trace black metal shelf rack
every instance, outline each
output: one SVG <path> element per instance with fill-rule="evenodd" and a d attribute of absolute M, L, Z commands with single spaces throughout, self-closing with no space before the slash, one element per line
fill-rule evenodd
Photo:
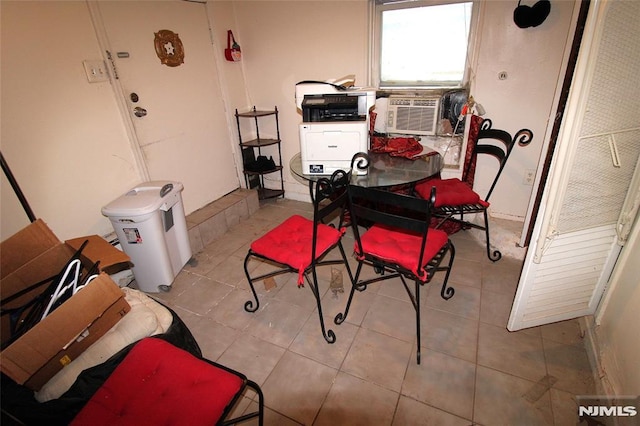
<path fill-rule="evenodd" d="M 277 198 L 281 196 L 284 197 L 284 187 L 280 132 L 277 106 L 272 110 L 257 110 L 255 106 L 250 110 L 245 112 L 240 112 L 236 109 L 235 114 L 238 131 L 239 143 L 243 158 L 243 172 L 247 188 L 257 188 L 259 199 Z M 273 117 L 275 121 L 276 138 L 271 137 L 265 138 L 260 136 L 260 118 Z M 259 163 L 262 157 L 266 158 L 263 151 L 263 147 L 277 145 L 277 154 L 271 165 L 266 168 L 262 167 L 255 170 L 256 163 Z M 240 121 L 245 118 L 254 119 L 255 138 L 243 141 Z M 279 174 L 279 188 L 267 188 L 265 185 L 265 176 L 270 174 Z"/>

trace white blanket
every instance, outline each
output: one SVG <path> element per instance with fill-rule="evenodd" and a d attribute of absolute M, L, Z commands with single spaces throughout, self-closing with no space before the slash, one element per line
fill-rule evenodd
<path fill-rule="evenodd" d="M 130 311 L 103 336 L 88 348 L 76 359 L 67 365 L 46 383 L 39 391 L 35 392 L 36 401 L 43 402 L 58 398 L 69 389 L 83 370 L 100 364 L 128 345 L 145 337 L 163 333 L 167 331 L 172 322 L 171 312 L 142 292 L 124 287 L 125 298 L 131 307 Z"/>

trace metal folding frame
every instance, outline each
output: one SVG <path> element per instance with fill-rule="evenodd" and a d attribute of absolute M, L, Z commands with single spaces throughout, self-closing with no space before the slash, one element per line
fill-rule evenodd
<path fill-rule="evenodd" d="M 302 273 L 316 300 L 321 328 L 323 336 L 328 343 L 334 343 L 336 339 L 335 333 L 331 329 L 327 330 L 324 323 L 318 281 L 316 268 L 322 266 L 344 264 L 351 282 L 352 274 L 341 239 L 341 238 L 329 249 L 321 253 L 316 252 L 319 226 L 336 226 L 329 221 L 338 219 L 337 229 L 342 229 L 345 223 L 345 213 L 348 201 L 347 189 L 352 173 L 338 170 L 329 177 L 323 177 L 309 180 L 309 190 L 313 206 L 313 232 L 310 240 L 311 246 L 311 257 L 308 264 Z M 248 312 L 255 312 L 259 307 L 258 295 L 254 286 L 254 282 L 288 273 L 300 273 L 298 267 L 276 261 L 267 254 L 254 251 L 254 249 L 250 249 L 245 257 L 244 270 L 255 300 L 248 300 L 243 307 Z M 248 268 L 248 263 L 253 258 L 268 261 L 278 269 L 252 277 Z M 337 245 L 341 255 L 341 259 L 325 259 L 325 255 L 331 251 Z"/>
<path fill-rule="evenodd" d="M 455 290 L 447 284 L 455 256 L 455 247 L 449 239 L 430 259 L 426 259 L 425 251 L 428 245 L 428 232 L 435 232 L 429 228 L 432 207 L 435 197 L 435 190 L 432 191 L 432 196 L 428 200 L 373 188 L 366 188 L 353 185 L 349 187 L 352 227 L 356 241 L 355 250 L 358 264 L 344 313 L 337 314 L 333 322 L 340 324 L 346 320 L 355 290 L 363 291 L 372 283 L 399 277 L 416 312 L 417 361 L 420 365 L 421 328 L 420 323 L 420 288 L 430 282 L 436 272 L 442 271 L 446 272 L 440 293 L 442 298 L 447 300 L 454 296 Z M 413 270 L 398 262 L 372 254 L 363 247 L 359 226 L 382 226 L 387 227 L 386 231 L 392 240 L 394 233 L 409 233 L 420 238 L 421 243 L 418 259 L 414 259 L 418 268 Z M 359 277 L 364 265 L 372 266 L 378 274 L 376 277 L 360 281 Z M 414 280 L 414 289 L 410 288 L 407 280 Z M 449 253 L 448 262 L 444 261 Z"/>

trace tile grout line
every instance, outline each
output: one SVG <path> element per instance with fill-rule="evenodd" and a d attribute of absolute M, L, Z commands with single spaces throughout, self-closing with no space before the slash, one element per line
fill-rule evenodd
<path fill-rule="evenodd" d="M 484 265 L 481 270 L 480 281 L 480 290 L 479 311 L 478 326 L 476 332 L 476 347 L 475 362 L 474 377 L 473 392 L 471 412 L 471 417 L 472 425 L 476 424 L 475 402 L 478 383 L 478 369 L 480 338 L 480 327 L 482 315 L 482 308 L 483 300 L 482 296 L 483 288 L 483 277 Z"/>

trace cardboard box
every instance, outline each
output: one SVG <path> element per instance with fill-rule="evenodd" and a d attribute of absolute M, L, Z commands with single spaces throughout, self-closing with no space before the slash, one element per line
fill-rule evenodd
<path fill-rule="evenodd" d="M 0 352 L 0 370 L 18 383 L 36 391 L 65 365 L 73 360 L 114 325 L 130 310 L 122 291 L 104 271 L 127 266 L 130 260 L 126 254 L 113 247 L 101 237 L 94 236 L 75 239 L 62 244 L 42 220 L 38 220 L 0 244 L 0 284 L 3 311 L 22 306 L 43 292 L 48 284 L 30 289 L 35 284 L 57 275 L 84 241 L 90 240 L 82 252 L 83 267 L 87 268 L 99 260 L 101 274 L 24 334 Z M 2 338 L 3 348 L 10 337 L 9 315 L 2 315 Z M 28 290 L 7 304 L 3 301 L 24 290 Z"/>

